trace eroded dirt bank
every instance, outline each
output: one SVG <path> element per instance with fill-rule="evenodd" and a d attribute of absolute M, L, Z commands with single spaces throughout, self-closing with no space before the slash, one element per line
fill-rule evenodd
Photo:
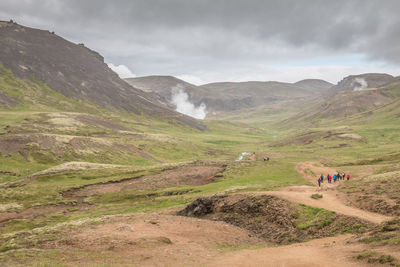
<path fill-rule="evenodd" d="M 331 236 L 338 233 L 345 232 L 363 232 L 371 226 L 368 223 L 358 218 L 341 215 L 331 212 L 302 205 L 298 205 L 277 197 L 268 195 L 253 196 L 236 194 L 234 195 L 224 195 L 209 197 L 199 198 L 190 204 L 184 209 L 178 212 L 178 215 L 202 218 L 212 220 L 223 221 L 247 230 L 253 233 L 257 236 L 273 244 L 288 244 L 294 242 L 301 242 L 310 239 Z"/>

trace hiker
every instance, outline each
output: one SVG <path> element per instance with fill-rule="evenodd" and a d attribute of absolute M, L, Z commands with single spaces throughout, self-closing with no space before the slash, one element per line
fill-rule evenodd
<path fill-rule="evenodd" d="M 336 174 L 334 174 L 333 177 L 333 181 L 336 182 L 337 178 Z"/>
<path fill-rule="evenodd" d="M 318 181 L 318 186 L 320 189 L 321 185 L 321 178 L 319 178 Z"/>
<path fill-rule="evenodd" d="M 328 183 L 331 183 L 332 181 L 332 176 L 331 178 L 330 174 L 327 175 Z"/>
<path fill-rule="evenodd" d="M 342 177 L 341 176 L 339 172 L 337 172 L 337 179 L 340 180 L 341 180 Z"/>
<path fill-rule="evenodd" d="M 323 182 L 324 176 L 322 173 L 320 177 L 321 182 Z"/>
<path fill-rule="evenodd" d="M 347 180 L 348 182 L 350 178 L 350 174 L 347 174 Z"/>
<path fill-rule="evenodd" d="M 342 176 L 344 181 L 346 179 L 346 175 L 343 171 Z"/>

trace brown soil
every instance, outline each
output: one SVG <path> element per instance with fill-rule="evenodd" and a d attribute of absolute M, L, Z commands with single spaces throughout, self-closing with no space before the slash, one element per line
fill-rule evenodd
<path fill-rule="evenodd" d="M 64 211 L 64 213 L 67 213 L 69 208 L 77 207 L 80 210 L 88 209 L 90 205 L 84 205 L 76 206 L 72 204 L 57 204 L 59 205 L 54 205 L 40 206 L 33 208 L 29 208 L 22 211 L 16 212 L 1 212 L 0 215 L 0 227 L 6 223 L 6 222 L 17 219 L 33 219 L 43 217 L 45 217 L 53 213 L 60 211 Z M 78 211 L 75 208 L 74 211 Z"/>
<path fill-rule="evenodd" d="M 258 266 L 313 267 L 327 266 L 328 267 L 339 267 L 378 266 L 373 264 L 369 264 L 365 261 L 357 259 L 357 255 L 370 251 L 370 247 L 357 241 L 350 235 L 340 235 L 342 236 L 331 237 L 320 239 L 316 239 L 308 242 L 270 248 L 266 248 L 255 250 L 244 250 L 228 253 L 210 262 L 209 266 Z M 397 258 L 400 258 L 400 253 L 397 249 L 379 247 L 372 250 L 383 255 L 391 255 Z M 388 266 L 392 264 L 379 264 L 379 266 Z"/>
<path fill-rule="evenodd" d="M 177 215 L 186 216 L 191 216 L 226 222 L 245 229 L 252 232 L 257 236 L 273 244 L 287 244 L 293 242 L 300 242 L 310 239 L 331 236 L 333 233 L 340 232 L 346 228 L 352 228 L 356 223 L 368 227 L 368 223 L 359 219 L 335 214 L 331 214 L 328 218 L 319 218 L 315 220 L 311 226 L 304 229 L 297 227 L 297 221 L 299 214 L 303 208 L 296 205 L 288 201 L 270 195 L 254 196 L 235 194 L 237 195 L 224 195 L 202 198 L 197 199 L 189 205 L 183 210 L 179 211 Z"/>
<path fill-rule="evenodd" d="M 225 223 L 191 218 L 158 214 L 149 215 L 121 216 L 109 219 L 99 225 L 85 226 L 70 232 L 65 233 L 61 239 L 44 243 L 40 248 L 47 249 L 62 249 L 65 262 L 68 266 L 105 264 L 111 266 L 195 266 L 204 265 L 211 260 L 223 254 L 218 247 L 242 247 L 266 244 L 245 230 Z M 97 253 L 104 257 L 88 257 L 80 258 L 78 255 L 86 252 Z"/>

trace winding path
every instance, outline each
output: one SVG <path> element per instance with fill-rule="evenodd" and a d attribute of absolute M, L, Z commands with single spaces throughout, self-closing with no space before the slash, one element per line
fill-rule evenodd
<path fill-rule="evenodd" d="M 314 186 L 295 186 L 287 187 L 279 191 L 275 191 L 257 192 L 257 194 L 265 194 L 274 195 L 286 199 L 290 201 L 304 204 L 333 211 L 340 214 L 356 217 L 376 224 L 382 223 L 384 221 L 391 219 L 391 217 L 376 213 L 370 212 L 349 206 L 343 203 L 344 195 L 341 193 L 335 190 L 338 185 L 347 181 L 339 181 L 335 183 L 329 184 L 326 181 L 319 190 L 316 184 L 316 177 L 311 174 L 312 172 L 318 175 L 322 172 L 325 176 L 328 173 L 332 174 L 336 172 L 336 170 L 328 167 L 318 166 L 313 162 L 304 162 L 296 164 L 296 169 L 302 177 L 316 185 Z M 315 193 L 322 194 L 324 198 L 318 199 L 314 199 L 310 196 Z"/>
<path fill-rule="evenodd" d="M 331 267 L 354 266 L 365 266 L 365 262 L 357 260 L 354 256 L 370 248 L 367 245 L 359 242 L 350 235 L 343 235 L 313 240 L 308 242 L 292 244 L 292 245 L 252 250 L 243 250 L 228 253 L 210 263 L 213 266 L 275 266 L 284 267 L 293 266 L 300 267 L 327 266 Z M 295 186 L 287 187 L 280 191 L 275 191 L 257 192 L 251 194 L 265 194 L 274 195 L 288 200 L 294 202 L 300 203 L 333 211 L 344 215 L 356 217 L 377 224 L 382 222 L 391 218 L 391 217 L 358 209 L 344 204 L 341 199 L 342 194 L 336 191 L 337 184 L 345 182 L 343 181 L 331 184 L 326 183 L 320 188 L 317 187 L 316 175 L 325 174 L 332 174 L 337 171 L 328 167 L 318 166 L 313 162 L 305 162 L 296 164 L 296 169 L 302 177 L 312 182 L 315 186 Z M 323 199 L 312 199 L 311 194 L 318 193 L 323 195 Z M 396 251 L 389 252 L 398 258 L 400 253 Z M 385 254 L 389 251 L 381 251 Z"/>

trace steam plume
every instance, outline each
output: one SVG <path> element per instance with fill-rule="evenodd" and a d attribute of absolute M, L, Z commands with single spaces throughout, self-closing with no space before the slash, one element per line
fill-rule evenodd
<path fill-rule="evenodd" d="M 172 98 L 171 102 L 176 106 L 176 111 L 183 114 L 193 117 L 197 119 L 203 119 L 205 118 L 207 113 L 206 108 L 206 104 L 202 103 L 197 107 L 192 103 L 189 101 L 189 97 L 188 95 L 184 90 L 183 86 L 179 84 L 173 88 L 172 89 Z"/>
<path fill-rule="evenodd" d="M 355 85 L 353 89 L 355 91 L 363 90 L 364 89 L 368 87 L 368 83 L 364 80 L 366 79 L 360 78 L 355 78 L 355 79 L 352 83 L 352 85 Z"/>
<path fill-rule="evenodd" d="M 251 154 L 248 152 L 242 152 L 237 160 L 234 161 L 239 161 L 243 160 L 244 156 L 249 155 Z"/>

